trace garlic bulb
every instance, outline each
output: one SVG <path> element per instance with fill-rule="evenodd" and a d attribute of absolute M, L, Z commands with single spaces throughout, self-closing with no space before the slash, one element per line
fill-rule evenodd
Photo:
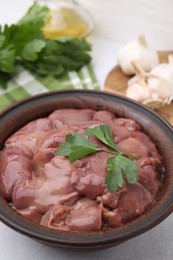
<path fill-rule="evenodd" d="M 126 96 L 130 98 L 148 105 L 149 106 L 153 108 L 155 108 L 168 104 L 172 101 L 172 96 L 171 85 L 167 80 L 162 77 L 148 73 L 145 72 L 140 65 L 139 61 L 133 61 L 132 64 L 136 72 L 136 76 L 130 80 L 129 79 L 128 86 L 126 93 Z"/>
<path fill-rule="evenodd" d="M 151 70 L 151 74 L 154 75 L 159 76 L 167 80 L 172 86 L 172 95 L 173 93 L 173 55 L 169 55 L 168 58 L 168 63 L 164 63 L 160 64 L 153 69 Z"/>
<path fill-rule="evenodd" d="M 145 37 L 142 35 L 140 35 L 138 41 L 133 41 L 128 43 L 121 48 L 119 52 L 117 57 L 118 63 L 125 75 L 134 75 L 135 73 L 134 67 L 133 67 L 131 62 L 134 60 L 139 60 L 140 63 L 143 69 L 148 72 L 149 71 L 159 64 L 159 57 L 157 52 L 148 47 L 147 43 L 146 45 Z"/>

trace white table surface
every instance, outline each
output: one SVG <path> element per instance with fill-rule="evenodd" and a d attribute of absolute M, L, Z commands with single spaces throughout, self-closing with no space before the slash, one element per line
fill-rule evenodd
<path fill-rule="evenodd" d="M 146 233 L 118 246 L 113 248 L 95 252 L 89 252 L 85 253 L 72 251 L 67 251 L 63 249 L 49 247 L 38 243 L 30 239 L 19 234 L 5 226 L 4 224 L 0 223 L 0 260 L 53 260 L 57 259 L 62 260 L 69 260 L 73 259 L 78 260 L 95 260 L 99 259 L 118 260 L 173 260 L 173 214 L 159 225 Z M 116 55 L 117 51 L 121 44 L 107 39 L 92 37 L 91 39 L 93 46 L 93 66 L 100 85 L 103 87 L 104 81 L 107 74 L 116 62 Z M 27 8 L 31 1 L 29 0 L 0 0 L 0 24 L 15 22 Z"/>

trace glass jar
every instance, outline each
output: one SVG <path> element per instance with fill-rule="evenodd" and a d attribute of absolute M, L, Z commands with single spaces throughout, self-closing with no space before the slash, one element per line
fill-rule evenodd
<path fill-rule="evenodd" d="M 93 28 L 93 21 L 88 11 L 86 10 L 74 1 L 72 0 L 36 0 L 35 3 L 36 4 L 48 6 L 50 10 L 50 14 L 48 20 L 45 25 L 43 29 L 43 32 L 46 37 L 51 39 L 55 39 L 62 36 L 66 36 L 66 35 L 78 38 L 87 36 L 92 30 Z"/>

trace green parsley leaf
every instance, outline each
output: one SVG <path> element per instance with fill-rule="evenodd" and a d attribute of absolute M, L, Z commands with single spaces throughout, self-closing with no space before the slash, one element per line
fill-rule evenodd
<path fill-rule="evenodd" d="M 116 149 L 115 143 L 112 136 L 110 129 L 107 125 L 99 125 L 101 126 L 97 126 L 93 128 L 89 128 L 86 130 L 86 134 L 89 136 L 92 136 L 97 138 L 105 144 L 112 148 L 112 149 Z"/>
<path fill-rule="evenodd" d="M 57 41 L 62 43 L 66 43 L 72 40 L 73 38 L 71 36 L 65 35 L 67 36 L 63 36 L 57 39 Z"/>
<path fill-rule="evenodd" d="M 138 171 L 138 167 L 136 163 L 128 159 L 123 156 L 119 155 L 115 156 L 117 157 L 109 158 L 107 161 L 108 169 L 107 174 L 105 179 L 105 183 L 107 186 L 109 190 L 109 191 L 114 192 L 120 187 L 120 189 L 123 185 L 123 176 L 129 183 L 133 183 L 137 182 L 138 178 L 137 171 Z"/>
<path fill-rule="evenodd" d="M 105 144 L 111 148 L 117 152 L 115 153 L 131 158 L 137 159 L 141 158 L 139 156 L 126 153 L 123 152 L 119 150 L 115 144 L 115 143 L 112 136 L 110 129 L 107 125 L 99 125 L 101 126 L 97 126 L 94 128 L 89 128 L 86 130 L 86 134 L 89 136 L 92 136 L 97 138 Z"/>
<path fill-rule="evenodd" d="M 0 35 L 0 49 L 2 47 L 5 40 L 5 36 L 4 35 Z"/>
<path fill-rule="evenodd" d="M 29 23 L 29 24 L 34 22 L 35 24 L 39 21 L 41 21 L 40 26 L 40 30 L 41 30 L 49 16 L 49 8 L 45 6 L 33 5 L 32 5 L 27 12 L 23 17 L 18 23 L 18 25 L 22 25 L 28 23 Z"/>
<path fill-rule="evenodd" d="M 15 72 L 14 59 L 15 61 L 15 50 L 12 45 L 9 45 L 8 47 L 1 49 L 0 50 L 0 70 L 3 72 L 10 73 Z"/>
<path fill-rule="evenodd" d="M 123 156 L 119 155 L 118 154 L 119 158 L 119 162 L 122 166 L 121 169 L 122 167 L 123 174 L 128 183 L 133 183 L 137 182 L 138 179 L 137 172 L 139 169 L 137 164 L 131 160 Z"/>
<path fill-rule="evenodd" d="M 61 149 L 57 151 L 57 153 L 56 154 L 60 156 L 67 156 L 68 157 L 72 151 L 72 148 L 73 144 L 69 143 L 63 143 L 59 145 Z"/>
<path fill-rule="evenodd" d="M 71 143 L 75 145 L 86 147 L 97 150 L 99 150 L 101 149 L 89 140 L 83 136 L 77 133 L 73 135 L 71 134 L 67 135 L 66 137 L 66 141 Z"/>
<path fill-rule="evenodd" d="M 57 155 L 63 156 L 67 156 L 70 162 L 73 162 L 83 157 L 88 155 L 102 150 L 102 149 L 91 142 L 86 138 L 79 134 L 73 134 L 75 135 L 70 134 L 66 136 L 66 143 L 64 143 L 60 145 L 61 149 L 56 152 Z"/>
<path fill-rule="evenodd" d="M 113 192 L 116 191 L 120 186 L 120 188 L 123 187 L 123 177 L 121 167 L 121 165 L 119 165 L 118 161 L 117 157 L 109 158 L 107 161 L 108 169 L 107 174 L 105 179 L 105 183 L 107 186 L 109 191 Z"/>
<path fill-rule="evenodd" d="M 68 158 L 71 163 L 84 157 L 88 155 L 92 154 L 96 152 L 101 151 L 101 149 L 97 148 L 85 147 L 77 145 L 73 145 L 75 146 L 72 146 L 72 150 L 71 153 L 70 153 Z"/>
<path fill-rule="evenodd" d="M 8 45 L 13 45 L 14 48 L 16 53 L 16 57 L 21 57 L 22 52 L 25 46 L 30 42 L 36 38 L 41 36 L 42 34 L 41 29 L 43 25 L 43 21 L 38 21 L 37 24 L 34 20 L 30 23 L 29 23 L 18 25 L 10 25 L 12 26 L 5 25 L 3 35 L 5 38 L 4 42 L 3 43 L 3 47 L 10 46 Z"/>
<path fill-rule="evenodd" d="M 38 55 L 38 53 L 42 51 L 42 50 L 45 46 L 46 44 L 43 40 L 39 39 L 33 39 L 33 40 L 26 44 L 22 52 L 22 55 L 25 60 L 34 61 L 37 59 Z"/>

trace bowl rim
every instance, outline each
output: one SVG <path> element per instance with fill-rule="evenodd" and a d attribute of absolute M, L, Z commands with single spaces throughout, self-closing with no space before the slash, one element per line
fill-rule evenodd
<path fill-rule="evenodd" d="M 82 233 L 60 232 L 56 230 L 52 230 L 41 226 L 32 224 L 22 217 L 15 218 L 18 214 L 9 206 L 4 206 L 2 202 L 3 198 L 1 198 L 0 205 L 0 220 L 5 224 L 11 228 L 25 235 L 33 238 L 39 241 L 56 245 L 67 247 L 78 247 L 83 246 L 84 248 L 97 247 L 118 243 L 125 241 L 129 239 L 145 232 L 152 228 L 158 224 L 172 213 L 173 209 L 173 191 L 169 194 L 169 198 L 164 208 L 160 209 L 160 207 L 156 212 L 154 211 L 148 216 L 145 219 L 134 222 L 130 222 L 131 224 L 124 229 L 124 225 L 116 231 L 104 232 Z M 173 128 L 170 123 L 166 121 L 163 117 L 144 105 L 125 97 L 120 95 L 116 95 L 109 92 L 92 90 L 63 90 L 57 91 L 48 92 L 36 95 L 19 101 L 0 112 L 0 118 L 1 118 L 8 113 L 10 113 L 14 108 L 19 107 L 23 104 L 29 103 L 40 98 L 46 98 L 47 96 L 51 96 L 64 94 L 68 96 L 71 93 L 79 95 L 82 94 L 97 95 L 110 97 L 116 100 L 116 99 L 123 100 L 136 106 L 141 108 L 161 121 L 161 122 L 171 133 L 173 136 Z M 156 214 L 160 212 L 159 216 Z M 142 225 L 138 226 L 140 222 Z M 10 214 L 13 212 L 15 214 Z"/>

